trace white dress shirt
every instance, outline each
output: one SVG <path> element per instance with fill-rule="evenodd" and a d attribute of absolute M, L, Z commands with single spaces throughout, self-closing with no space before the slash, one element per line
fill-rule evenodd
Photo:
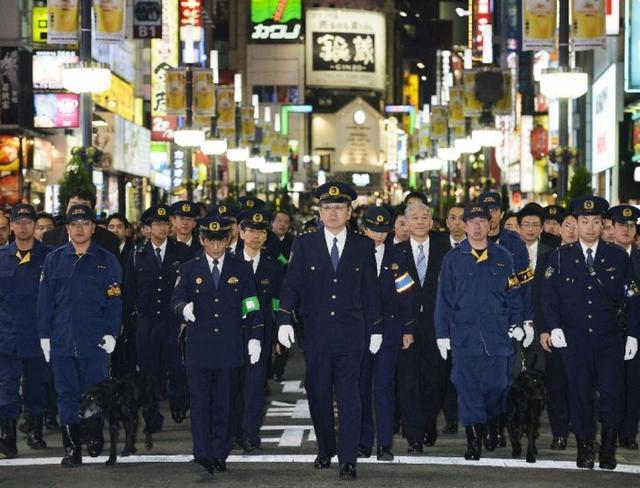
<path fill-rule="evenodd" d="M 193 239 L 193 235 L 188 241 L 180 241 L 176 236 L 176 240 L 179 242 L 181 242 L 190 247 L 192 243 Z"/>
<path fill-rule="evenodd" d="M 409 239 L 411 244 L 414 261 L 417 270 L 418 258 L 420 251 L 418 248 L 419 243 L 413 237 Z M 429 247 L 430 239 L 428 238 L 422 243 L 423 247 L 423 251 L 425 256 L 425 261 L 427 265 L 428 270 L 429 254 Z"/>
<path fill-rule="evenodd" d="M 527 245 L 527 248 L 529 256 L 530 265 L 531 269 L 535 271 L 537 263 L 537 258 L 538 252 L 539 242 L 537 239 L 533 244 L 529 245 Z"/>
<path fill-rule="evenodd" d="M 334 238 L 337 238 L 337 242 L 338 254 L 340 258 L 341 256 L 346 242 L 347 234 L 347 230 L 345 226 L 339 234 L 335 235 L 329 231 L 325 227 L 323 229 L 328 250 L 329 254 L 331 254 L 331 250 L 334 242 Z"/>
<path fill-rule="evenodd" d="M 157 256 L 157 251 L 155 250 L 159 247 L 160 249 L 161 260 L 164 262 L 164 258 L 166 253 L 167 243 L 168 239 L 165 239 L 163 243 L 159 246 L 157 246 L 152 243 L 154 242 L 151 242 L 151 244 L 153 249 L 153 253 Z"/>
<path fill-rule="evenodd" d="M 450 243 L 452 248 L 455 248 L 456 246 L 456 244 L 460 244 L 464 239 L 463 237 L 462 241 L 456 241 L 451 234 L 449 235 L 450 239 Z"/>
<path fill-rule="evenodd" d="M 249 262 L 253 261 L 253 263 L 252 263 L 254 275 L 257 271 L 260 259 L 260 253 L 257 254 L 255 258 L 248 255 L 246 251 L 247 250 L 243 251 L 245 261 Z"/>
<path fill-rule="evenodd" d="M 375 248 L 375 256 L 377 268 L 377 276 L 379 276 L 380 275 L 383 258 L 385 249 L 385 244 L 383 243 Z"/>
<path fill-rule="evenodd" d="M 205 252 L 204 254 L 205 254 L 209 267 L 210 273 L 214 272 L 213 271 L 214 265 L 214 259 Z M 222 273 L 222 269 L 225 257 L 224 253 L 219 259 L 218 257 L 218 269 L 220 273 L 221 276 Z"/>
<path fill-rule="evenodd" d="M 595 262 L 595 256 L 596 254 L 599 241 L 597 241 L 594 245 L 590 247 L 585 244 L 580 240 L 579 242 L 580 242 L 581 247 L 586 263 L 587 255 L 587 249 L 592 249 L 592 256 Z"/>
<path fill-rule="evenodd" d="M 238 242 L 238 240 L 237 239 L 234 243 L 229 245 L 228 248 L 232 254 L 235 254 Z"/>

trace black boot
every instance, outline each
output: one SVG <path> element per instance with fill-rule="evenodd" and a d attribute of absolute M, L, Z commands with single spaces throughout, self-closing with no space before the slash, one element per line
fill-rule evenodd
<path fill-rule="evenodd" d="M 98 457 L 102 452 L 104 444 L 103 429 L 103 417 L 98 418 L 90 418 L 85 420 L 85 425 L 83 425 L 85 432 L 85 442 L 87 447 L 87 451 L 90 457 Z"/>
<path fill-rule="evenodd" d="M 601 432 L 601 444 L 599 452 L 599 467 L 602 469 L 613 470 L 616 468 L 617 464 L 615 452 L 616 447 L 615 443 L 617 434 L 614 430 L 602 427 Z"/>
<path fill-rule="evenodd" d="M 482 443 L 486 430 L 486 424 L 474 424 L 466 427 L 467 445 L 467 450 L 464 456 L 466 460 L 480 460 L 482 451 Z"/>
<path fill-rule="evenodd" d="M 487 451 L 494 451 L 498 444 L 498 417 L 494 417 L 490 418 L 487 424 L 487 433 L 484 439 L 484 445 Z"/>
<path fill-rule="evenodd" d="M 497 433 L 496 437 L 497 441 L 497 446 L 502 448 L 506 446 L 505 427 L 506 423 L 506 414 L 501 414 L 497 419 Z"/>
<path fill-rule="evenodd" d="M 79 424 L 62 425 L 63 446 L 65 451 L 65 455 L 62 460 L 61 465 L 66 468 L 73 467 L 77 467 L 82 465 L 82 457 L 80 435 L 80 429 Z"/>
<path fill-rule="evenodd" d="M 0 438 L 0 453 L 4 455 L 8 459 L 15 458 L 17 455 L 17 447 L 16 443 L 17 433 L 16 431 L 17 427 L 17 423 L 16 419 L 2 419 L 0 422 L 0 427 L 2 431 L 2 434 Z"/>
<path fill-rule="evenodd" d="M 591 440 L 576 438 L 577 444 L 577 460 L 576 464 L 578 468 L 593 469 L 594 465 L 594 457 L 593 441 Z"/>
<path fill-rule="evenodd" d="M 27 435 L 27 444 L 33 449 L 38 450 L 46 448 L 46 443 L 43 439 L 43 428 L 44 420 L 42 416 L 31 416 L 29 419 L 29 431 Z"/>

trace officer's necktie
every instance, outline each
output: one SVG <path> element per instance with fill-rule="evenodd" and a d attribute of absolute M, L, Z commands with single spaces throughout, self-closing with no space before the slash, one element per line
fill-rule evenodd
<path fill-rule="evenodd" d="M 427 268 L 426 257 L 424 251 L 424 244 L 418 244 L 419 253 L 418 255 L 417 262 L 416 266 L 421 285 L 423 286 L 426 275 Z"/>
<path fill-rule="evenodd" d="M 333 247 L 332 245 L 330 256 L 334 271 L 334 273 L 337 269 L 339 260 L 339 253 L 337 245 L 337 237 L 334 237 L 333 242 Z"/>
<path fill-rule="evenodd" d="M 214 265 L 212 271 L 212 277 L 215 289 L 216 288 L 217 289 L 220 279 L 220 271 L 218 267 L 219 261 L 216 259 L 214 259 L 213 262 Z"/>
<path fill-rule="evenodd" d="M 592 267 L 594 263 L 593 252 L 594 251 L 590 248 L 586 250 L 587 254 L 586 263 L 587 267 Z"/>
<path fill-rule="evenodd" d="M 158 247 L 156 249 L 156 256 L 159 267 L 162 268 L 162 258 L 161 249 L 162 248 Z"/>
<path fill-rule="evenodd" d="M 249 261 L 249 262 L 252 268 L 252 270 L 254 273 L 255 275 L 254 260 L 252 259 L 250 260 Z"/>

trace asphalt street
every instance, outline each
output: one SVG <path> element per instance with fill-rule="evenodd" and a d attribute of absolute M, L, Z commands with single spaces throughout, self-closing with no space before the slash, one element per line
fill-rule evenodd
<path fill-rule="evenodd" d="M 313 470 L 312 463 L 316 452 L 315 439 L 302 380 L 304 368 L 301 351 L 295 350 L 282 383 L 270 382 L 271 393 L 267 398 L 267 411 L 262 434 L 264 456 L 243 456 L 240 451 L 234 451 L 228 461 L 228 472 L 203 477 L 195 470 L 192 462 L 189 418 L 179 426 L 172 421 L 164 404 L 165 426 L 162 432 L 155 435 L 153 451 L 146 451 L 142 442 L 138 442 L 138 453 L 128 458 L 120 458 L 115 466 L 104 466 L 105 457 L 94 458 L 84 457 L 85 466 L 75 469 L 64 469 L 58 466 L 63 453 L 60 433 L 46 431 L 47 450 L 35 451 L 28 448 L 23 438 L 19 443 L 19 457 L 13 460 L 0 460 L 0 487 L 97 487 L 121 485 L 128 487 L 149 486 L 199 486 L 212 482 L 227 487 L 289 486 L 322 487 L 354 482 L 338 480 L 336 457 L 329 470 Z M 523 460 L 511 460 L 509 447 L 485 454 L 480 462 L 466 462 L 462 456 L 466 443 L 463 430 L 456 435 L 440 435 L 435 447 L 427 448 L 422 456 L 406 455 L 406 441 L 398 434 L 394 439 L 395 463 L 380 463 L 374 458 L 360 460 L 357 483 L 385 487 L 425 484 L 452 487 L 507 486 L 511 487 L 556 486 L 570 487 L 623 486 L 629 487 L 640 486 L 640 455 L 638 451 L 618 450 L 618 469 L 613 472 L 576 470 L 575 465 L 575 440 L 571 437 L 567 451 L 559 452 L 548 449 L 551 439 L 545 412 L 538 442 L 538 463 L 529 465 Z"/>

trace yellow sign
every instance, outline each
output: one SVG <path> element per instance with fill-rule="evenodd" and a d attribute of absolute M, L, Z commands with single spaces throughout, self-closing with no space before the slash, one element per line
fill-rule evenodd
<path fill-rule="evenodd" d="M 78 39 L 79 9 L 79 5 L 78 0 L 48 0 L 48 29 L 47 42 L 50 44 L 67 44 L 76 43 Z"/>
<path fill-rule="evenodd" d="M 403 103 L 405 104 L 414 106 L 417 111 L 419 104 L 419 78 L 417 74 L 405 74 L 403 88 Z"/>
<path fill-rule="evenodd" d="M 452 127 L 465 126 L 465 119 L 464 108 L 465 106 L 464 89 L 463 85 L 457 85 L 449 88 L 449 115 L 448 126 Z"/>
<path fill-rule="evenodd" d="M 124 41 L 124 34 L 125 24 L 124 20 L 126 7 L 125 0 L 93 0 L 93 9 L 95 17 L 95 38 L 97 42 L 118 43 Z"/>
<path fill-rule="evenodd" d="M 446 139 L 448 135 L 448 120 L 447 107 L 443 106 L 432 106 L 431 114 L 430 118 L 431 126 L 431 138 L 435 140 Z"/>
<path fill-rule="evenodd" d="M 507 71 L 502 71 L 503 87 L 503 97 L 495 104 L 493 112 L 496 115 L 511 115 L 513 107 L 513 103 L 512 92 L 513 88 L 511 72 Z"/>
<path fill-rule="evenodd" d="M 184 115 L 186 111 L 186 70 L 182 69 L 168 69 L 165 76 L 166 84 L 166 113 L 170 115 Z"/>
<path fill-rule="evenodd" d="M 234 87 L 231 85 L 217 86 L 218 119 L 217 120 L 218 128 L 235 128 L 235 115 L 234 92 Z"/>
<path fill-rule="evenodd" d="M 112 74 L 111 77 L 111 87 L 102 92 L 93 94 L 92 97 L 93 102 L 112 112 L 117 114 L 130 121 L 134 121 L 135 110 L 134 103 L 134 90 L 132 85 L 124 81 L 118 77 Z"/>
<path fill-rule="evenodd" d="M 242 140 L 246 142 L 251 142 L 255 140 L 255 136 L 256 128 L 254 116 L 254 107 L 250 106 L 241 107 L 241 120 L 242 130 L 241 132 Z"/>
<path fill-rule="evenodd" d="M 164 1 L 162 4 L 162 39 L 151 39 L 151 110 L 152 116 L 162 116 L 166 115 L 165 75 L 167 67 L 177 67 L 179 63 L 178 18 L 178 1 Z"/>
<path fill-rule="evenodd" d="M 47 43 L 47 6 L 34 6 L 32 9 L 32 36 L 33 42 L 40 43 Z"/>
<path fill-rule="evenodd" d="M 523 0 L 523 50 L 539 50 L 544 49 L 550 51 L 554 48 L 556 24 L 556 14 L 557 2 L 554 0 Z"/>
<path fill-rule="evenodd" d="M 464 113 L 465 117 L 479 116 L 482 112 L 482 104 L 476 97 L 475 92 L 476 70 L 467 70 L 463 72 L 464 94 Z"/>
<path fill-rule="evenodd" d="M 605 0 L 572 0 L 572 35 L 574 42 L 575 50 L 587 50 L 599 48 L 604 48 L 606 39 L 606 13 Z"/>
<path fill-rule="evenodd" d="M 211 69 L 202 68 L 198 69 L 193 69 L 193 77 L 192 79 L 194 100 L 193 109 L 194 115 L 205 116 L 211 116 L 215 115 L 215 87 L 213 81 L 213 73 Z"/>

